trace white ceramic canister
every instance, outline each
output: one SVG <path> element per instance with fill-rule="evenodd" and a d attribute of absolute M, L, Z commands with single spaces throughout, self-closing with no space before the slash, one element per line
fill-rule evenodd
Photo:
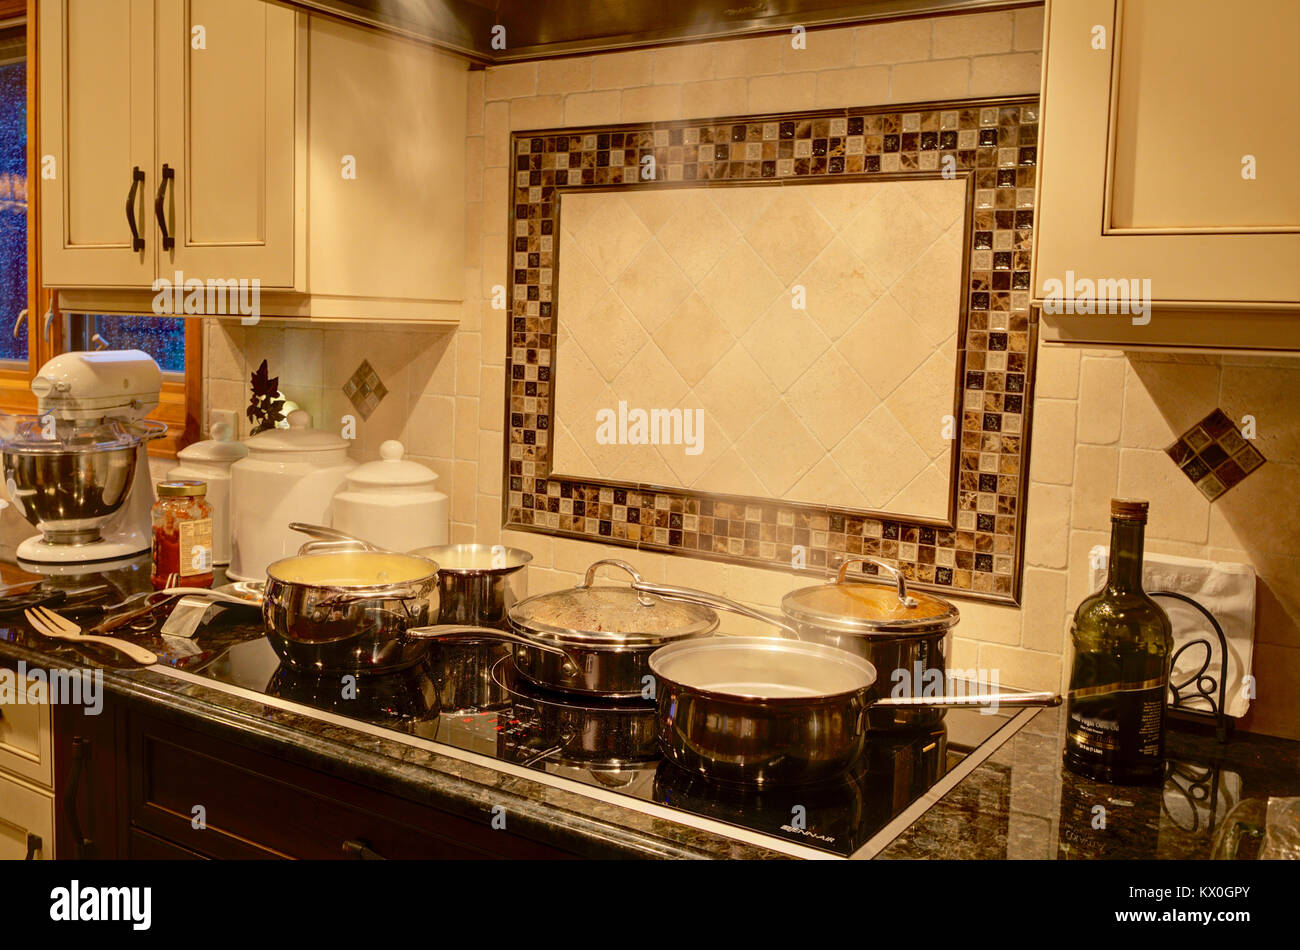
<path fill-rule="evenodd" d="M 288 414 L 289 429 L 269 429 L 246 439 L 249 455 L 231 466 L 230 505 L 233 534 L 231 563 L 227 573 L 232 580 L 265 581 L 268 564 L 296 553 L 305 540 L 302 535 L 289 529 L 290 522 L 330 524 L 333 496 L 357 464 L 347 457 L 348 442 L 339 435 L 310 427 L 311 419 L 306 411 L 298 410 Z"/>
<path fill-rule="evenodd" d="M 231 556 L 230 473 L 233 463 L 247 456 L 249 450 L 245 444 L 234 440 L 232 428 L 228 423 L 214 423 L 210 429 L 211 439 L 194 443 L 177 452 L 179 464 L 166 473 L 166 480 L 201 480 L 207 484 L 206 500 L 213 506 L 213 564 L 219 566 L 229 565 Z"/>
<path fill-rule="evenodd" d="M 404 458 L 405 450 L 400 441 L 388 440 L 380 446 L 381 459 L 363 464 L 348 473 L 345 486 L 334 497 L 332 527 L 391 551 L 406 552 L 422 547 L 447 544 L 449 532 L 449 502 L 447 494 L 435 490 L 438 474 L 422 464 Z"/>

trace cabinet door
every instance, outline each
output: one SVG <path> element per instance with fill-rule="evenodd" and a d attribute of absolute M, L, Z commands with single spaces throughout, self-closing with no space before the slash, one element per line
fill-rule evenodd
<path fill-rule="evenodd" d="M 50 707 L 43 697 L 36 695 L 24 684 L 19 687 L 24 692 L 8 703 L 0 703 L 0 771 L 7 771 L 44 787 L 52 786 Z"/>
<path fill-rule="evenodd" d="M 0 860 L 48 860 L 54 856 L 54 801 L 51 792 L 0 773 Z"/>
<path fill-rule="evenodd" d="M 152 226 L 152 191 L 159 184 L 154 163 L 153 42 L 154 0 L 40 0 L 39 97 L 40 168 L 32 172 L 41 181 L 44 284 L 51 286 L 149 287 L 154 279 L 157 236 Z M 132 240 L 132 218 L 142 241 Z"/>
<path fill-rule="evenodd" d="M 1194 345 L 1244 345 L 1234 333 L 1248 334 L 1258 312 L 1300 310 L 1300 180 L 1295 173 L 1300 134 L 1300 6 L 1292 0 L 1249 0 L 1226 14 L 1218 0 L 1058 0 L 1049 4 L 1035 255 L 1034 298 L 1047 297 L 1046 280 L 1116 280 L 1148 279 L 1156 313 L 1150 325 L 1135 326 L 1124 316 L 1082 316 L 1075 320 L 1122 324 L 1135 343 L 1178 339 L 1182 311 L 1220 310 L 1213 324 L 1188 316 L 1182 341 Z M 1194 338 L 1217 324 L 1220 338 Z"/>
<path fill-rule="evenodd" d="M 264 288 L 294 287 L 295 228 L 300 210 L 296 166 L 298 56 L 296 51 L 298 20 L 294 10 L 261 0 L 158 0 L 157 80 L 158 150 L 150 180 L 158 182 L 164 165 L 175 175 L 167 187 L 162 211 L 165 219 L 154 222 L 157 235 L 165 227 L 175 241 L 170 250 L 159 244 L 159 275 L 173 280 L 178 270 L 188 279 L 258 279 Z"/>

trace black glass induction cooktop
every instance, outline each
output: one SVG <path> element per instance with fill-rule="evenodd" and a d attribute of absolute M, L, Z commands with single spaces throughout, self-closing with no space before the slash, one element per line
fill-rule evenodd
<path fill-rule="evenodd" d="M 284 665 L 265 638 L 240 643 L 196 672 L 198 676 L 538 771 L 540 780 L 554 776 L 758 833 L 779 851 L 782 841 L 839 856 L 871 856 L 923 811 L 922 796 L 934 800 L 1032 717 L 1034 710 L 1008 709 L 994 713 L 954 708 L 939 727 L 895 736 L 869 736 L 866 752 L 856 767 L 837 780 L 817 785 L 763 789 L 719 784 L 686 772 L 658 756 L 654 704 L 579 699 L 535 687 L 515 675 L 506 645 L 475 642 L 435 644 L 420 665 L 396 673 L 348 677 L 303 675 Z"/>

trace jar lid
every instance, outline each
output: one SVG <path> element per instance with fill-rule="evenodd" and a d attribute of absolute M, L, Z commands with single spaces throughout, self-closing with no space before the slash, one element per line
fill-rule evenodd
<path fill-rule="evenodd" d="M 249 437 L 246 444 L 250 451 L 273 453 L 302 453 L 336 451 L 345 451 L 348 443 L 342 437 L 326 431 L 311 428 L 311 415 L 304 410 L 296 410 L 288 415 L 289 429 L 270 429 Z"/>
<path fill-rule="evenodd" d="M 207 484 L 200 480 L 193 480 L 183 479 L 181 480 L 172 480 L 161 482 L 157 487 L 157 494 L 161 497 L 203 497 L 207 491 Z"/>
<path fill-rule="evenodd" d="M 177 458 L 186 462 L 210 462 L 229 463 L 245 457 L 249 451 L 248 446 L 241 442 L 235 441 L 232 427 L 227 423 L 217 422 L 210 427 L 210 439 L 196 442 L 178 451 Z"/>
<path fill-rule="evenodd" d="M 361 488 L 415 487 L 431 486 L 438 478 L 437 472 L 421 464 L 404 458 L 405 452 L 403 444 L 396 440 L 387 440 L 380 445 L 380 460 L 364 463 L 347 474 L 349 486 Z"/>

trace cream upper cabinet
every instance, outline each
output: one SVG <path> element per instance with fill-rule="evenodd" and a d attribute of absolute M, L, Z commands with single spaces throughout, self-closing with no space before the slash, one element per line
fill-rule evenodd
<path fill-rule="evenodd" d="M 1300 350 L 1300 109 L 1300 5 L 1291 0 L 1242 0 L 1229 13 L 1215 0 L 1048 0 L 1033 277 L 1034 301 L 1042 304 L 1043 337 L 1048 341 L 1143 347 Z M 1120 312 L 1088 313 L 1105 302 Z"/>
<path fill-rule="evenodd" d="M 178 270 L 188 278 L 258 278 L 263 288 L 292 288 L 295 282 L 294 255 L 296 217 L 295 182 L 297 17 L 291 9 L 256 0 L 158 0 L 157 111 L 157 175 L 168 175 L 158 227 L 161 277 Z"/>
<path fill-rule="evenodd" d="M 60 174 L 44 182 L 45 284 L 57 288 L 65 311 L 152 313 L 154 279 L 260 282 L 260 316 L 346 321 L 375 320 L 453 325 L 459 321 L 464 282 L 464 151 L 468 63 L 409 40 L 261 0 L 41 0 L 41 149 L 54 155 Z"/>
<path fill-rule="evenodd" d="M 48 285 L 148 286 L 154 279 L 156 240 L 153 229 L 153 191 L 159 181 L 154 159 L 154 0 L 40 0 L 41 43 L 39 69 L 41 96 L 40 126 L 43 233 L 43 276 Z"/>

